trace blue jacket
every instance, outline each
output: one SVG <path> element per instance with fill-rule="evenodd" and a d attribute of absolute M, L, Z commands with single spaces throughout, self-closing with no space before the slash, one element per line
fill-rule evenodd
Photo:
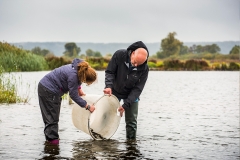
<path fill-rule="evenodd" d="M 81 98 L 78 94 L 78 86 L 82 85 L 81 84 L 81 82 L 79 82 L 77 74 L 77 66 L 79 62 L 80 64 L 83 60 L 78 59 L 74 59 L 72 63 L 72 64 L 65 65 L 55 69 L 43 77 L 40 81 L 41 84 L 45 87 L 59 96 L 63 96 L 65 93 L 69 92 L 69 94 L 72 100 L 78 104 L 79 106 L 84 107 L 86 106 L 87 102 Z"/>

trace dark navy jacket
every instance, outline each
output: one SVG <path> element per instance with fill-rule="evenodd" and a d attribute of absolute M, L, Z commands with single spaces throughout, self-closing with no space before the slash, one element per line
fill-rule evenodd
<path fill-rule="evenodd" d="M 147 60 L 141 65 L 136 67 L 136 68 L 131 69 L 130 66 L 130 54 L 138 48 L 143 48 L 147 50 L 148 52 L 148 50 L 144 43 L 140 41 L 138 41 L 129 46 L 127 49 L 121 49 L 116 51 L 112 57 L 105 72 L 105 88 L 111 88 L 112 90 L 112 94 L 116 96 L 117 98 L 124 99 L 123 109 L 127 109 L 136 99 L 138 99 L 144 87 L 147 80 L 148 76 L 149 69 L 147 64 Z"/>
<path fill-rule="evenodd" d="M 86 106 L 87 102 L 81 98 L 78 94 L 78 86 L 82 85 L 81 84 L 78 79 L 77 72 L 77 64 L 83 61 L 79 59 L 74 59 L 72 63 L 72 64 L 65 65 L 55 69 L 43 77 L 40 81 L 40 82 L 43 86 L 47 88 L 54 93 L 59 96 L 61 96 L 68 92 L 72 100 L 76 102 L 79 106 L 84 107 Z"/>

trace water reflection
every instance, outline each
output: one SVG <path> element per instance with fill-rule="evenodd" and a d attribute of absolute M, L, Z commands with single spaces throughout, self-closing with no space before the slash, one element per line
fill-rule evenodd
<path fill-rule="evenodd" d="M 144 158 L 144 157 L 140 151 L 140 147 L 138 146 L 137 141 L 126 141 L 125 144 L 126 152 L 120 154 L 120 158 L 127 159 L 133 159 Z"/>
<path fill-rule="evenodd" d="M 42 159 L 43 160 L 49 160 L 56 159 L 56 156 L 57 158 L 60 152 L 60 150 L 59 145 L 53 145 L 46 143 L 44 145 L 44 155 Z"/>
<path fill-rule="evenodd" d="M 91 140 L 87 141 L 75 142 L 73 144 L 73 159 L 134 159 L 143 157 L 138 148 L 137 142 L 122 142 L 115 140 L 110 140 L 112 139 L 108 140 L 105 140 L 101 141 Z"/>

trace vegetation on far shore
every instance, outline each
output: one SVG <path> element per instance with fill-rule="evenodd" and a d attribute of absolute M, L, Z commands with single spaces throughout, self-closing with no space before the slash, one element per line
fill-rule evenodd
<path fill-rule="evenodd" d="M 4 73 L 19 72 L 52 70 L 63 65 L 71 63 L 74 58 L 80 58 L 86 60 L 91 66 L 97 70 L 105 70 L 111 58 L 112 54 L 110 53 L 104 56 L 102 56 L 100 52 L 88 49 L 85 54 L 80 54 L 81 50 L 74 42 L 65 44 L 65 50 L 62 57 L 58 57 L 46 49 L 42 49 L 37 46 L 31 50 L 27 50 L 17 47 L 6 42 L 0 42 L 0 103 L 7 103 L 26 102 L 28 101 L 28 97 L 23 98 L 18 96 L 14 78 L 9 75 L 7 79 L 4 75 Z M 207 71 L 211 70 L 232 71 L 239 71 L 240 67 L 240 46 L 234 46 L 228 54 L 219 54 L 220 48 L 215 44 L 203 46 L 197 45 L 199 46 L 194 45 L 191 47 L 184 46 L 184 43 L 175 38 L 176 34 L 175 32 L 169 34 L 166 38 L 162 40 L 160 50 L 154 55 L 149 57 L 148 64 L 150 70 L 169 71 Z"/>
<path fill-rule="evenodd" d="M 78 55 L 80 50 L 81 49 L 75 49 L 77 46 L 73 42 L 72 48 L 70 47 L 67 48 L 62 57 L 57 57 L 52 53 L 45 49 L 41 50 L 38 46 L 31 51 L 18 48 L 5 42 L 0 42 L 0 53 L 1 57 L 0 62 L 1 66 L 4 70 L 4 72 L 12 72 L 37 71 L 52 70 L 63 65 L 71 63 L 74 58 L 78 58 L 85 59 L 91 66 L 97 70 L 105 70 L 111 57 L 111 53 L 103 57 L 100 52 L 95 52 L 90 49 L 84 54 Z M 189 52 L 178 54 L 169 53 L 163 50 L 148 58 L 148 63 L 150 70 L 186 70 L 190 71 L 211 70 L 224 70 L 234 71 L 239 70 L 240 66 L 239 53 L 239 46 L 234 46 L 232 50 L 229 54 L 223 54 L 206 52 L 206 51 L 198 53 Z M 175 52 L 177 49 L 169 48 Z M 164 58 L 158 58 L 163 56 L 164 54 Z M 165 55 L 170 54 L 167 56 Z"/>

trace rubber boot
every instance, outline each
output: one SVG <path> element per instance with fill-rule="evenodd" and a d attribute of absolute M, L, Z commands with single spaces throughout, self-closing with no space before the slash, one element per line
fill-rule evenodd
<path fill-rule="evenodd" d="M 127 140 L 136 140 L 137 124 L 138 108 L 138 102 L 135 102 L 130 106 L 131 107 L 125 110 L 125 114 L 126 130 L 126 136 Z"/>

